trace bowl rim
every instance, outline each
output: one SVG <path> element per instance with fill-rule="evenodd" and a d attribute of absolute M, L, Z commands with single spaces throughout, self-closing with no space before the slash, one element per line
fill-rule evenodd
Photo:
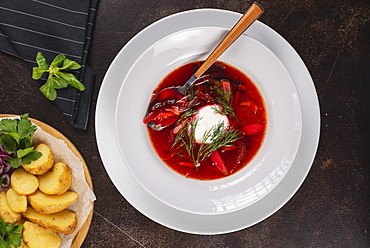
<path fill-rule="evenodd" d="M 119 135 L 120 131 L 119 124 L 117 117 L 115 122 L 117 143 L 123 159 L 130 172 L 138 183 L 154 197 L 167 205 L 169 205 L 174 208 L 187 212 L 198 214 L 220 214 L 232 212 L 248 206 L 254 203 L 261 198 L 251 202 L 246 205 L 223 211 L 209 212 L 195 211 L 187 209 L 172 203 L 160 197 L 144 183 L 140 180 L 140 176 L 134 171 L 125 157 L 125 153 L 123 152 Z M 126 75 L 121 87 L 120 90 L 116 107 L 116 116 L 119 116 L 119 109 L 120 101 L 125 83 L 130 76 L 132 71 L 143 58 L 146 53 L 165 40 L 179 34 L 195 30 L 216 30 L 216 32 L 226 32 L 227 28 L 213 27 L 196 27 L 177 31 L 161 39 L 148 48 L 145 52 L 141 54 L 132 66 Z M 291 77 L 285 67 L 275 54 L 272 53 L 266 46 L 254 39 L 244 34 L 242 37 L 252 40 L 275 57 L 275 58 L 285 70 L 286 75 L 288 75 L 292 83 L 292 85 L 298 98 L 297 107 L 299 110 L 298 122 L 302 124 L 302 115 L 298 92 Z M 217 179 L 217 180 L 224 181 L 235 180 L 235 178 L 240 178 L 241 172 L 243 170 L 246 175 L 245 169 L 250 165 L 246 166 L 238 172 L 225 178 Z M 295 154 L 291 157 L 290 168 L 298 149 L 302 131 L 300 126 L 298 138 L 296 141 L 295 150 L 291 152 Z M 264 145 L 265 147 L 266 139 L 269 135 L 270 119 L 275 117 L 269 115 L 271 114 L 269 110 L 267 110 L 268 120 L 268 124 L 265 139 L 260 150 Z M 179 180 L 184 180 L 183 176 L 175 172 L 166 165 L 164 166 L 177 176 L 174 176 Z M 197 180 L 208 187 L 212 187 L 212 183 L 216 180 L 207 181 L 201 181 Z M 269 190 L 270 191 L 279 183 L 275 183 Z M 261 93 L 264 99 L 266 99 L 262 92 Z M 257 82 L 252 78 L 251 78 L 254 83 Z M 284 175 L 289 171 L 285 170 Z M 228 61 L 222 61 L 229 64 Z M 256 85 L 260 91 L 260 87 Z M 155 87 L 160 82 L 159 80 Z M 185 179 L 188 180 L 195 180 L 193 179 Z M 249 78 L 250 75 L 246 74 Z M 235 66 L 231 64 L 231 66 Z"/>

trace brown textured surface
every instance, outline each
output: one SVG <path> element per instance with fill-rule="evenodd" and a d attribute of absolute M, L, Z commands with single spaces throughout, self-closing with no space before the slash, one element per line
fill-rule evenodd
<path fill-rule="evenodd" d="M 322 128 L 319 149 L 311 170 L 302 186 L 287 204 L 269 218 L 247 229 L 230 234 L 211 236 L 201 236 L 182 233 L 162 226 L 148 219 L 133 208 L 117 191 L 106 173 L 97 149 L 94 128 L 94 114 L 99 89 L 103 78 L 111 62 L 122 47 L 143 28 L 161 18 L 180 11 L 199 8 L 219 8 L 243 13 L 252 2 L 236 0 L 203 0 L 183 1 L 155 0 L 115 1 L 101 0 L 98 12 L 89 61 L 96 74 L 96 82 L 93 97 L 90 121 L 87 132 L 71 128 L 56 107 L 38 92 L 38 83 L 30 78 L 30 71 L 23 61 L 0 52 L 0 112 L 19 114 L 29 112 L 31 117 L 42 121 L 54 127 L 68 137 L 76 146 L 84 157 L 90 169 L 97 198 L 90 230 L 82 247 L 370 247 L 369 193 L 370 139 L 370 2 L 366 0 L 326 0 L 322 1 L 310 0 L 271 0 L 259 1 L 266 11 L 260 20 L 281 34 L 298 52 L 306 64 L 313 78 L 318 94 L 321 108 Z"/>

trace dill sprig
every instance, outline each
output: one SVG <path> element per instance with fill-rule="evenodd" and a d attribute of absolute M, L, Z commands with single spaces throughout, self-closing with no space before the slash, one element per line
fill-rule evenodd
<path fill-rule="evenodd" d="M 219 113 L 227 115 L 236 119 L 237 119 L 234 109 L 232 106 L 232 91 L 228 91 L 224 92 L 224 91 L 221 87 L 215 86 L 214 85 L 213 89 L 217 96 L 216 98 L 216 102 L 223 108 L 219 109 L 214 110 Z"/>
<path fill-rule="evenodd" d="M 179 125 L 183 120 L 192 116 L 198 112 L 199 111 L 189 108 L 191 109 L 186 110 L 177 121 L 176 124 L 177 125 Z"/>
<path fill-rule="evenodd" d="M 202 140 L 197 151 L 196 152 L 195 134 L 195 130 L 199 120 L 197 117 L 190 125 L 190 127 L 185 123 L 176 136 L 173 144 L 171 149 L 178 145 L 177 149 L 182 148 L 185 150 L 193 164 L 197 167 L 199 166 L 201 162 L 211 155 L 212 152 L 224 146 L 234 142 L 242 137 L 241 132 L 225 126 L 225 124 L 221 123 L 204 133 Z M 209 140 L 209 143 L 205 142 Z"/>
<path fill-rule="evenodd" d="M 198 153 L 198 157 L 199 161 L 202 161 L 212 154 L 211 153 L 220 148 L 236 141 L 242 137 L 241 132 L 225 126 L 223 122 L 218 125 L 212 128 L 205 133 L 202 139 Z M 206 143 L 204 142 L 208 140 L 209 137 L 210 139 L 210 143 Z"/>

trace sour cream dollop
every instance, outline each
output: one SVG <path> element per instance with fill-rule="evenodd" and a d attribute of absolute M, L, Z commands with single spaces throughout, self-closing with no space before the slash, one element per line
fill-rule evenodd
<path fill-rule="evenodd" d="M 209 130 L 213 130 L 223 123 L 224 129 L 226 129 L 229 125 L 229 121 L 227 116 L 223 114 L 219 113 L 222 109 L 221 105 L 216 104 L 212 105 L 208 105 L 203 107 L 199 109 L 197 114 L 194 115 L 193 121 L 198 120 L 195 127 L 195 134 L 194 132 L 196 144 L 197 143 L 202 143 L 204 135 L 208 132 L 213 132 Z M 213 137 L 208 137 L 204 143 L 210 143 L 212 142 L 211 138 Z"/>

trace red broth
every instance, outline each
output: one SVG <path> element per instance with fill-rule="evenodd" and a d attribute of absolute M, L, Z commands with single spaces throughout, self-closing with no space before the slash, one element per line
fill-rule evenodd
<path fill-rule="evenodd" d="M 178 173 L 188 178 L 203 180 L 212 180 L 222 178 L 238 172 L 243 168 L 253 159 L 260 148 L 263 142 L 266 130 L 267 120 L 267 115 L 264 101 L 260 93 L 252 81 L 243 73 L 237 69 L 223 62 L 218 61 L 207 70 L 204 79 L 199 79 L 192 87 L 189 94 L 185 99 L 186 100 L 185 107 L 177 102 L 175 105 L 180 105 L 180 109 L 176 106 L 170 105 L 174 102 L 166 101 L 162 99 L 161 108 L 163 108 L 163 101 L 166 108 L 174 111 L 172 118 L 176 118 L 176 122 L 160 131 L 147 127 L 148 132 L 151 143 L 158 155 L 166 165 Z M 229 103 L 233 110 L 233 114 L 228 113 L 229 125 L 229 129 L 235 130 L 239 135 L 237 140 L 219 148 L 211 155 L 206 156 L 202 161 L 195 161 L 187 151 L 182 142 L 178 142 L 174 145 L 176 141 L 176 137 L 180 132 L 177 130 L 185 130 L 182 141 L 186 140 L 190 141 L 189 130 L 195 126 L 191 124 L 194 119 L 193 117 L 184 118 L 185 112 L 181 108 L 186 109 L 188 114 L 198 110 L 203 106 L 219 103 L 215 89 L 217 88 L 226 94 L 227 90 L 231 91 L 231 97 Z M 198 61 L 182 66 L 173 71 L 164 78 L 153 92 L 154 96 L 163 89 L 172 86 L 182 86 L 193 75 L 202 62 Z M 192 148 L 193 154 L 197 154 L 200 148 L 200 144 L 195 144 Z M 203 83 L 198 85 L 200 81 L 204 81 Z"/>

